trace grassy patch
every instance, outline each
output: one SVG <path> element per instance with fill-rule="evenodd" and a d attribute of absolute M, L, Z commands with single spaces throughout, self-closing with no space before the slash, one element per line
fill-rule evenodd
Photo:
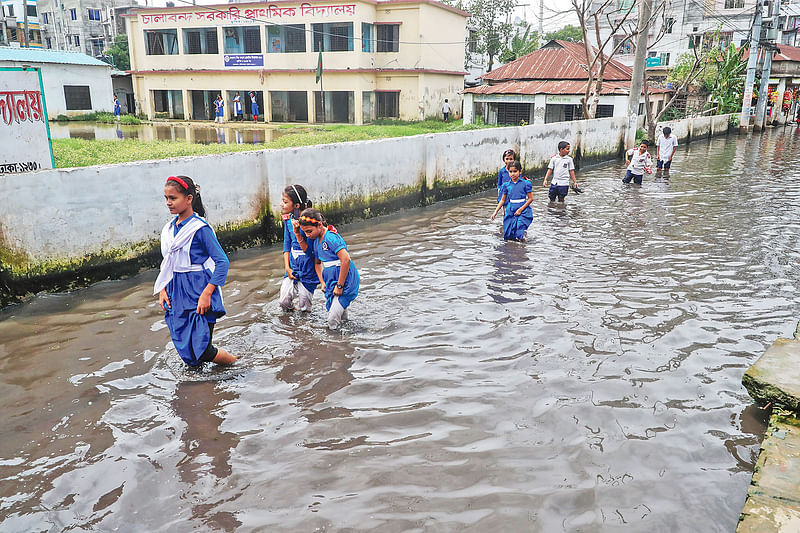
<path fill-rule="evenodd" d="M 108 124 L 117 123 L 116 119 L 113 113 L 107 112 L 94 112 L 71 116 L 67 116 L 62 114 L 57 116 L 56 121 L 61 122 L 67 121 L 90 122 L 94 122 Z M 122 115 L 120 122 L 124 124 L 140 124 L 143 122 L 140 119 L 132 115 Z"/>
<path fill-rule="evenodd" d="M 279 128 L 292 130 L 271 142 L 258 144 L 213 144 L 207 145 L 176 141 L 100 140 L 66 139 L 52 139 L 56 168 L 76 167 L 144 160 L 162 159 L 172 157 L 205 155 L 221 153 L 249 151 L 270 148 L 282 148 L 406 136 L 429 133 L 480 129 L 486 126 L 472 125 L 464 125 L 459 122 L 445 122 L 433 120 L 419 122 L 387 121 L 362 126 L 350 125 L 288 125 Z"/>

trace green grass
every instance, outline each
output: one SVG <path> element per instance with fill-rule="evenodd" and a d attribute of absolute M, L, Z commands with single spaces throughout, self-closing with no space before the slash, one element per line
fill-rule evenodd
<path fill-rule="evenodd" d="M 113 113 L 107 112 L 92 112 L 68 117 L 65 115 L 58 115 L 56 121 L 61 122 L 68 121 L 89 122 L 93 122 L 109 124 L 116 123 L 116 119 Z M 140 119 L 132 115 L 122 115 L 120 122 L 123 124 L 135 124 L 137 125 L 143 123 Z"/>
<path fill-rule="evenodd" d="M 388 121 L 362 126 L 350 125 L 314 125 L 302 126 L 294 125 L 280 126 L 279 129 L 290 129 L 291 131 L 271 142 L 258 144 L 193 144 L 179 141 L 97 140 L 69 139 L 52 139 L 56 168 L 64 168 L 117 163 L 133 161 L 162 159 L 171 157 L 204 155 L 258 150 L 268 148 L 282 148 L 406 136 L 428 133 L 481 129 L 486 126 L 428 120 L 420 122 Z"/>

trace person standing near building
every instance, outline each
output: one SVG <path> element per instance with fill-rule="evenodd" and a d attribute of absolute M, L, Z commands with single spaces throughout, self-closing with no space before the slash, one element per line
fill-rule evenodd
<path fill-rule="evenodd" d="M 241 121 L 243 120 L 242 112 L 241 99 L 238 90 L 235 94 L 233 101 L 234 105 L 234 120 Z"/>
<path fill-rule="evenodd" d="M 670 169 L 673 157 L 678 144 L 677 138 L 671 135 L 671 127 L 663 127 L 663 133 L 657 138 L 657 172 L 663 170 L 668 173 Z"/>
<path fill-rule="evenodd" d="M 224 117 L 224 101 L 219 93 L 214 103 L 215 107 L 215 122 L 223 123 Z"/>
<path fill-rule="evenodd" d="M 257 101 L 255 92 L 251 91 L 249 94 L 251 102 L 251 113 L 253 116 L 255 122 L 259 122 L 259 109 Z"/>
<path fill-rule="evenodd" d="M 116 95 L 114 95 L 114 105 L 113 112 L 115 116 L 115 118 L 118 122 L 120 120 L 121 112 L 121 105 Z"/>
<path fill-rule="evenodd" d="M 451 110 L 450 103 L 449 105 L 448 99 L 445 99 L 443 104 L 442 109 L 444 120 L 445 122 L 449 121 L 449 117 Z"/>

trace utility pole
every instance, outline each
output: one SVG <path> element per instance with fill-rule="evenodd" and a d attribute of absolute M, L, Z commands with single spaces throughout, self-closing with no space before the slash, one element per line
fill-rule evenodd
<path fill-rule="evenodd" d="M 633 147 L 635 142 L 636 132 L 638 125 L 638 110 L 642 92 L 642 88 L 646 74 L 646 64 L 649 26 L 651 14 L 652 0 L 638 0 L 639 17 L 637 27 L 636 46 L 630 90 L 628 101 L 628 126 L 626 130 L 625 143 L 625 149 Z"/>
<path fill-rule="evenodd" d="M 24 22 L 24 36 L 25 48 L 30 48 L 29 37 L 28 12 L 27 13 L 28 6 L 27 0 L 23 0 Z"/>
<path fill-rule="evenodd" d="M 757 0 L 755 8 L 756 10 L 753 25 L 751 31 L 751 39 L 744 92 L 742 106 L 739 123 L 740 133 L 747 133 L 750 125 L 750 118 L 752 107 L 752 103 L 753 89 L 757 67 L 759 49 L 758 47 L 761 29 L 762 16 L 761 12 L 762 0 Z"/>
<path fill-rule="evenodd" d="M 539 25 L 538 29 L 539 35 L 539 39 L 540 47 L 543 43 L 544 36 L 543 31 L 543 27 L 544 9 L 543 0 L 539 0 Z"/>
<path fill-rule="evenodd" d="M 754 131 L 760 131 L 764 129 L 766 117 L 766 107 L 768 103 L 768 95 L 769 79 L 771 71 L 772 56 L 775 48 L 774 38 L 777 39 L 777 31 L 778 19 L 780 11 L 780 1 L 775 1 L 771 7 L 769 14 L 772 20 L 767 35 L 767 40 L 770 42 L 764 44 L 765 53 L 764 62 L 761 77 L 761 81 L 759 89 L 759 97 L 757 102 L 754 126 Z"/>

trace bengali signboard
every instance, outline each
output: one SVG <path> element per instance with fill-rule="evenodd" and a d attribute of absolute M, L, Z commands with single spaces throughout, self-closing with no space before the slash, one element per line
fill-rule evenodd
<path fill-rule="evenodd" d="M 264 67 L 264 59 L 262 54 L 226 54 L 224 57 L 224 67 Z"/>
<path fill-rule="evenodd" d="M 53 168 L 53 160 L 43 87 L 40 70 L 36 68 L 20 67 L 0 67 L 0 141 L 0 175 L 33 171 Z"/>
<path fill-rule="evenodd" d="M 227 9 L 214 9 L 200 8 L 190 11 L 140 14 L 140 19 L 143 25 L 196 21 L 203 22 L 244 23 L 257 22 L 271 22 L 276 19 L 289 18 L 351 17 L 356 15 L 356 4 L 311 5 L 308 1 L 295 6 L 279 6 L 275 4 L 265 4 L 259 8 L 240 9 L 234 6 Z"/>

